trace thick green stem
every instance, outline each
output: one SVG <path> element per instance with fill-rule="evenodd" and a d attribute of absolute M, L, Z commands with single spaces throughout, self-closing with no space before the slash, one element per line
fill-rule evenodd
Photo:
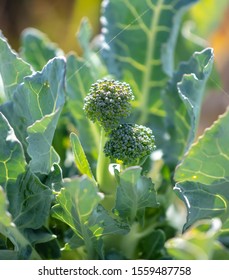
<path fill-rule="evenodd" d="M 121 249 L 124 253 L 127 258 L 130 259 L 134 259 L 136 258 L 135 253 L 139 240 L 137 236 L 137 234 L 139 230 L 139 225 L 138 223 L 134 223 L 131 227 L 131 228 L 130 232 L 126 235 L 122 237 L 121 244 Z"/>
<path fill-rule="evenodd" d="M 113 208 L 115 199 L 115 178 L 110 174 L 109 170 L 109 166 L 110 162 L 109 158 L 105 156 L 104 151 L 104 146 L 106 142 L 106 136 L 105 132 L 103 128 L 101 128 L 101 134 L 99 152 L 97 165 L 96 174 L 96 178 L 99 186 L 99 190 L 105 194 L 105 197 L 101 204 L 108 210 L 110 210 Z"/>
<path fill-rule="evenodd" d="M 139 256 L 136 256 L 136 251 L 139 241 L 143 238 L 152 233 L 155 229 L 156 224 L 154 224 L 146 228 L 142 229 L 139 223 L 138 222 L 134 222 L 131 227 L 130 232 L 126 235 L 123 236 L 120 243 L 121 247 L 120 249 L 124 252 L 125 256 L 129 259 L 135 259 Z"/>

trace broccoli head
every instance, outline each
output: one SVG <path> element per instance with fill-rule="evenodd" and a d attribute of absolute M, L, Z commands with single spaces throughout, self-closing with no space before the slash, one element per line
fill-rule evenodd
<path fill-rule="evenodd" d="M 104 152 L 106 156 L 116 160 L 121 160 L 124 165 L 141 165 L 144 161 L 150 154 L 155 148 L 155 141 L 153 133 L 151 129 L 141 125 L 131 124 L 121 124 L 115 129 L 110 133 L 109 138 L 104 147 Z"/>
<path fill-rule="evenodd" d="M 85 112 L 87 117 L 93 122 L 97 122 L 103 127 L 106 132 L 108 132 L 115 128 L 119 125 L 121 119 L 130 115 L 131 109 L 130 101 L 134 99 L 134 96 L 130 87 L 127 83 L 113 80 L 102 79 L 104 80 L 99 80 L 91 86 L 89 93 L 84 99 L 85 103 L 83 108 Z"/>

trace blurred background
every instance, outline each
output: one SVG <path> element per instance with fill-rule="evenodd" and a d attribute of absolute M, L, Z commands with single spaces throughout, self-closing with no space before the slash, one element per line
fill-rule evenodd
<path fill-rule="evenodd" d="M 204 104 L 202 110 L 199 133 L 202 133 L 205 128 L 210 126 L 217 117 L 224 112 L 229 103 L 229 0 L 201 0 L 193 6 L 184 17 L 178 41 L 177 47 L 176 58 L 177 62 L 188 59 L 194 51 L 199 51 L 206 47 L 213 47 L 215 54 L 215 68 L 211 76 L 208 87 Z M 93 30 L 94 36 L 100 32 L 100 7 L 102 0 L 4 0 L 0 0 L 0 28 L 12 47 L 17 51 L 20 49 L 20 35 L 23 30 L 28 27 L 36 28 L 47 34 L 51 41 L 56 43 L 67 53 L 72 50 L 76 52 L 80 55 L 81 51 L 76 39 L 76 33 L 79 27 L 81 20 L 85 17 L 89 18 Z"/>

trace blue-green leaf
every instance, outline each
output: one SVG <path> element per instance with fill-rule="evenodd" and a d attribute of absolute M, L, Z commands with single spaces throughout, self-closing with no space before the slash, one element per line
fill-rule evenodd
<path fill-rule="evenodd" d="M 228 111 L 220 117 L 210 128 L 208 128 L 202 136 L 200 136 L 196 143 L 193 144 L 181 163 L 176 169 L 174 177 L 177 182 L 191 181 L 209 185 L 219 182 L 228 182 L 229 174 L 229 148 L 228 144 L 229 134 L 229 111 Z"/>
<path fill-rule="evenodd" d="M 7 120 L 1 112 L 0 115 L 0 183 L 5 189 L 8 184 L 12 184 L 16 182 L 18 176 L 25 171 L 26 164 L 23 151 L 21 144 L 16 137 L 13 129 L 9 124 Z"/>
<path fill-rule="evenodd" d="M 7 97 L 7 99 L 11 100 L 13 96 L 14 91 L 17 87 L 23 80 L 24 77 L 32 74 L 31 66 L 24 61 L 20 58 L 19 57 L 17 53 L 12 50 L 7 41 L 1 33 L 0 34 L 0 72 L 3 82 L 4 90 Z"/>
<path fill-rule="evenodd" d="M 31 170 L 36 173 L 48 174 L 50 172 L 51 168 L 54 164 L 59 163 L 60 159 L 58 154 L 52 146 L 52 142 L 55 131 L 60 114 L 62 110 L 58 110 L 50 115 L 45 115 L 42 119 L 37 121 L 32 125 L 27 128 L 28 135 L 27 139 L 28 143 L 28 147 L 27 151 L 31 158 L 30 165 Z"/>
<path fill-rule="evenodd" d="M 24 60 L 31 64 L 36 71 L 41 70 L 46 64 L 49 60 L 55 57 L 63 55 L 63 51 L 58 48 L 54 43 L 52 43 L 46 35 L 40 31 L 34 28 L 28 28 L 24 30 L 23 31 L 21 35 L 21 55 Z"/>
<path fill-rule="evenodd" d="M 156 192 L 154 189 L 153 184 L 150 178 L 145 177 L 141 175 L 142 167 L 131 167 L 118 174 L 116 170 L 116 175 L 118 183 L 116 201 L 114 211 L 119 214 L 119 216 L 127 220 L 131 223 L 136 219 L 142 220 L 146 207 L 158 207 L 158 203 L 156 199 Z"/>
<path fill-rule="evenodd" d="M 21 132 L 28 136 L 27 140 L 28 142 L 28 153 L 31 158 L 30 164 L 32 172 L 38 172 L 48 174 L 53 164 L 59 162 L 59 157 L 52 146 L 53 137 L 60 114 L 65 101 L 64 83 L 65 77 L 65 60 L 62 58 L 55 58 L 47 64 L 41 72 L 37 72 L 33 75 L 25 78 L 23 83 L 16 90 L 13 101 L 14 101 L 13 108 L 19 120 L 19 125 L 21 125 Z"/>
<path fill-rule="evenodd" d="M 158 118 L 164 117 L 165 112 L 162 106 L 162 101 L 160 97 L 162 88 L 163 90 L 167 82 L 168 75 L 171 76 L 173 71 L 173 54 L 180 22 L 182 15 L 187 8 L 198 0 L 189 0 L 185 1 L 181 0 L 176 1 L 154 0 L 130 0 L 111 0 L 109 1 L 104 1 L 104 7 L 102 17 L 102 30 L 105 40 L 102 53 L 105 60 L 111 73 L 115 75 L 118 79 L 122 78 L 132 86 L 136 96 L 136 103 L 134 103 L 138 109 L 138 120 L 142 125 L 148 122 L 149 115 L 153 115 Z M 157 127 L 157 134 L 161 134 L 161 129 L 155 122 L 151 124 L 151 128 Z"/>
<path fill-rule="evenodd" d="M 87 175 L 90 179 L 95 180 L 93 175 L 88 161 L 85 154 L 82 146 L 78 137 L 75 133 L 71 133 L 70 138 L 73 152 L 75 161 L 75 163 L 81 174 Z"/>
<path fill-rule="evenodd" d="M 173 76 L 168 86 L 163 94 L 164 105 L 166 110 L 166 114 L 165 123 L 167 131 L 166 130 L 164 149 L 164 158 L 167 164 L 174 168 L 179 160 L 180 161 L 184 154 L 188 149 L 194 140 L 197 130 L 199 118 L 204 92 L 204 88 L 211 71 L 213 63 L 213 49 L 206 49 L 201 52 L 195 52 L 189 61 L 181 63 L 179 69 Z"/>
<path fill-rule="evenodd" d="M 51 203 L 54 198 L 51 189 L 41 183 L 39 179 L 28 169 L 25 173 L 20 176 L 15 184 L 8 187 L 7 192 L 8 198 L 10 203 L 9 210 L 13 218 L 13 222 L 17 225 L 17 228 L 22 229 L 37 229 L 43 226 L 48 219 L 51 207 Z"/>
<path fill-rule="evenodd" d="M 225 112 L 211 127 L 205 131 L 204 135 L 199 138 L 197 142 L 193 144 L 181 163 L 176 169 L 174 178 L 177 182 L 175 190 L 186 204 L 188 212 L 187 222 L 185 228 L 189 226 L 197 220 L 205 218 L 220 217 L 224 222 L 229 216 L 229 190 L 228 186 L 229 170 L 229 151 L 228 147 L 229 129 L 228 125 L 229 121 L 229 112 Z"/>
<path fill-rule="evenodd" d="M 97 251 L 102 257 L 101 244 L 101 237 L 108 234 L 122 234 L 127 233 L 128 227 L 125 223 L 121 223 L 111 217 L 99 203 L 102 199 L 101 195 L 98 192 L 97 186 L 94 181 L 90 180 L 86 177 L 79 178 L 75 178 L 65 182 L 60 192 L 57 196 L 57 204 L 53 206 L 53 216 L 58 219 L 69 225 L 77 237 L 72 236 L 69 246 L 79 246 L 83 243 L 87 250 L 88 255 L 94 256 Z"/>
<path fill-rule="evenodd" d="M 22 260 L 31 259 L 40 259 L 39 255 L 38 254 L 35 250 L 30 243 L 23 235 L 13 223 L 12 217 L 8 211 L 8 201 L 4 192 L 1 186 L 0 187 L 0 233 L 9 238 L 12 243 L 15 247 L 15 249 L 13 250 L 0 250 L 0 259 L 24 259 Z"/>

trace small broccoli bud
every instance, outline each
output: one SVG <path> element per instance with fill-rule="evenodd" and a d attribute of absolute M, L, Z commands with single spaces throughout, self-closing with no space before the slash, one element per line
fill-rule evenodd
<path fill-rule="evenodd" d="M 141 165 L 150 154 L 155 148 L 155 139 L 153 133 L 151 129 L 141 125 L 131 124 L 121 124 L 115 129 L 110 133 L 109 138 L 110 138 L 106 143 L 104 147 L 104 152 L 106 156 L 116 160 L 121 160 L 124 165 L 133 165 L 137 164 Z"/>
<path fill-rule="evenodd" d="M 131 109 L 130 101 L 134 99 L 134 96 L 130 87 L 127 83 L 113 80 L 102 79 L 104 80 L 99 80 L 91 86 L 89 94 L 84 99 L 85 103 L 83 108 L 85 112 L 87 117 L 93 122 L 97 122 L 103 127 L 106 132 L 108 132 L 115 128 L 119 125 L 121 119 L 130 115 Z"/>

